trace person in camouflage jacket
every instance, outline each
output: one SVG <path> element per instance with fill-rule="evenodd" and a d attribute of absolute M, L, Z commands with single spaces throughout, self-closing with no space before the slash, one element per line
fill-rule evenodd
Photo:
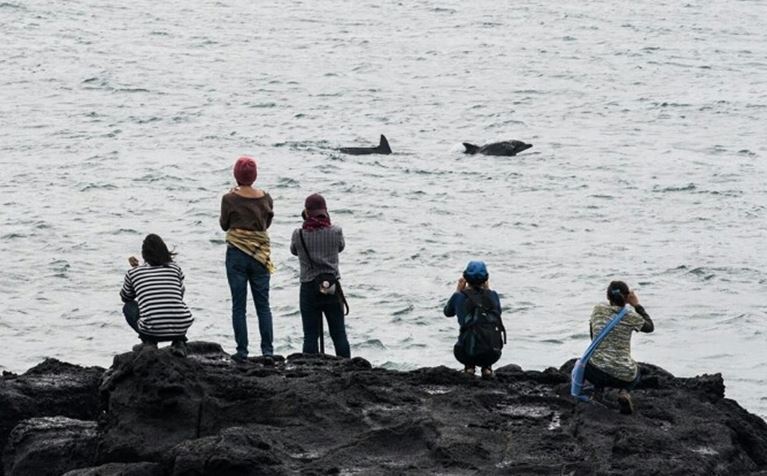
<path fill-rule="evenodd" d="M 608 287 L 607 292 L 608 303 L 602 303 L 595 306 L 590 319 L 590 329 L 592 340 L 627 303 L 635 309 L 626 313 L 620 322 L 604 339 L 594 352 L 585 369 L 585 378 L 595 386 L 595 399 L 601 400 L 604 387 L 619 388 L 618 401 L 622 413 L 633 414 L 633 404 L 629 392 L 639 380 L 638 366 L 631 356 L 631 338 L 634 331 L 649 333 L 654 331 L 654 323 L 639 302 L 638 296 L 623 281 L 612 281 Z"/>

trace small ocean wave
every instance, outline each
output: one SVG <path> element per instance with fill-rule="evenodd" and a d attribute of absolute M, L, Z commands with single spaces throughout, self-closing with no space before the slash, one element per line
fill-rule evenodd
<path fill-rule="evenodd" d="M 577 333 L 573 334 L 568 337 L 568 340 L 578 341 L 582 341 L 591 340 L 591 336 L 588 334 L 584 332 L 585 333 Z"/>
<path fill-rule="evenodd" d="M 380 367 L 390 370 L 403 371 L 410 371 L 415 370 L 420 367 L 415 363 L 409 362 L 405 362 L 385 361 L 380 364 Z"/>
<path fill-rule="evenodd" d="M 143 233 L 138 230 L 130 228 L 120 228 L 113 231 L 112 234 L 117 235 L 121 235 L 125 234 L 130 235 L 143 235 Z"/>
<path fill-rule="evenodd" d="M 269 108 L 273 108 L 278 106 L 277 103 L 273 102 L 262 102 L 258 103 L 246 103 L 245 105 L 250 108 L 259 109 Z"/>
<path fill-rule="evenodd" d="M 142 183 L 154 183 L 158 182 L 179 183 L 183 183 L 184 181 L 181 177 L 172 175 L 167 173 L 159 172 L 151 172 L 143 175 L 132 179 L 133 182 Z M 105 185 L 105 187 L 113 187 L 116 189 L 117 187 L 110 185 Z M 177 185 L 178 188 L 181 185 Z"/>
<path fill-rule="evenodd" d="M 128 120 L 136 124 L 148 124 L 161 121 L 162 119 L 159 117 L 155 116 L 145 117 L 141 118 L 143 117 L 129 116 Z"/>
<path fill-rule="evenodd" d="M 717 354 L 713 354 L 705 356 L 703 356 L 704 359 L 709 360 L 728 360 L 734 357 L 734 355 L 730 353 L 721 353 Z"/>
<path fill-rule="evenodd" d="M 97 89 L 112 91 L 114 89 L 108 80 L 103 78 L 95 77 L 90 77 L 81 81 L 81 84 L 84 85 L 84 89 L 88 89 L 92 90 Z"/>
<path fill-rule="evenodd" d="M 724 282 L 750 282 L 763 275 L 758 269 L 747 267 L 709 267 L 703 266 L 689 267 L 686 265 L 680 265 L 676 267 L 667 269 L 661 274 L 682 275 L 692 276 L 701 281 L 709 281 L 715 278 Z"/>
<path fill-rule="evenodd" d="M 329 143 L 326 141 L 288 141 L 286 142 L 278 142 L 273 144 L 273 147 L 280 148 L 288 148 L 295 151 L 304 151 L 317 152 L 315 151 L 330 149 Z"/>
<path fill-rule="evenodd" d="M 378 339 L 369 339 L 364 341 L 357 343 L 352 344 L 352 347 L 356 349 L 371 349 L 382 350 L 387 349 L 383 342 Z"/>
<path fill-rule="evenodd" d="M 415 308 L 412 304 L 408 304 L 408 305 L 392 312 L 392 316 L 401 316 L 411 314 L 415 309 Z"/>
<path fill-rule="evenodd" d="M 689 183 L 685 185 L 673 186 L 668 186 L 664 187 L 654 186 L 652 191 L 660 193 L 677 192 L 693 191 L 697 189 L 696 185 L 693 183 Z"/>
<path fill-rule="evenodd" d="M 140 88 L 134 87 L 135 88 L 127 87 L 122 87 L 124 88 L 120 88 L 114 89 L 114 92 L 119 93 L 147 93 L 152 92 L 149 90 L 144 88 Z"/>
<path fill-rule="evenodd" d="M 115 190 L 118 188 L 114 185 L 105 183 L 89 183 L 80 187 L 80 192 L 86 192 L 96 190 Z"/>
<path fill-rule="evenodd" d="M 295 179 L 287 177 L 279 177 L 273 186 L 275 189 L 300 188 L 300 182 Z"/>
<path fill-rule="evenodd" d="M 25 234 L 16 232 L 12 232 L 12 233 L 5 234 L 0 237 L 4 240 L 24 239 L 29 237 L 30 235 Z"/>
<path fill-rule="evenodd" d="M 419 342 L 415 341 L 412 337 L 407 337 L 409 338 L 404 339 L 399 342 L 399 345 L 407 349 L 424 349 L 429 347 L 425 342 Z"/>
<path fill-rule="evenodd" d="M 563 341 L 559 339 L 549 338 L 547 339 L 543 339 L 539 341 L 543 344 L 552 344 L 559 345 L 563 344 Z"/>

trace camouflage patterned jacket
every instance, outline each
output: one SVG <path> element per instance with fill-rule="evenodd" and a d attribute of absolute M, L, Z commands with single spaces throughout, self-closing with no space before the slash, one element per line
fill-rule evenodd
<path fill-rule="evenodd" d="M 633 332 L 641 330 L 645 323 L 645 318 L 637 312 L 629 311 L 620 322 L 605 338 L 594 352 L 589 362 L 594 366 L 614 377 L 623 381 L 630 382 L 636 378 L 638 368 L 636 363 L 631 356 L 631 337 Z M 620 307 L 606 304 L 599 304 L 594 307 L 590 320 L 591 336 L 596 336 L 615 314 L 620 311 Z"/>

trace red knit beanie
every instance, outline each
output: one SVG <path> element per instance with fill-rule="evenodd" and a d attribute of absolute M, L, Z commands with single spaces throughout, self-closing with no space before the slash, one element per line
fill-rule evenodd
<path fill-rule="evenodd" d="M 257 177 L 257 167 L 255 162 L 251 157 L 243 156 L 237 160 L 234 166 L 233 172 L 238 185 L 250 186 L 254 183 Z"/>

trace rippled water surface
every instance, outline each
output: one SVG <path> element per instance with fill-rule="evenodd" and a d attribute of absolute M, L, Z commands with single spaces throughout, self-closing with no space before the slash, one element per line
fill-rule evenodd
<path fill-rule="evenodd" d="M 216 341 L 233 351 L 223 237 L 216 220 L 221 196 L 231 185 L 230 167 L 237 156 L 251 153 L 259 163 L 259 184 L 274 196 L 276 217 L 271 232 L 277 266 L 272 291 L 277 351 L 286 354 L 301 349 L 296 260 L 287 249 L 306 194 L 318 191 L 327 196 L 333 220 L 344 227 L 348 246 L 342 257 L 342 271 L 352 310 L 347 322 L 353 354 L 396 369 L 441 364 L 456 366 L 450 349 L 457 333 L 455 321 L 441 317 L 441 308 L 468 259 L 486 259 L 493 287 L 501 293 L 510 340 L 500 364 L 517 363 L 528 369 L 557 366 L 586 348 L 588 314 L 611 279 L 623 278 L 636 288 L 656 324 L 656 334 L 635 336 L 634 356 L 684 376 L 722 371 L 729 395 L 760 415 L 767 415 L 765 329 L 767 287 L 764 246 L 766 208 L 767 39 L 764 2 L 526 2 L 340 2 L 324 0 L 312 2 L 53 2 L 16 0 L 0 4 L 0 261 L 0 369 L 20 371 L 49 356 L 80 363 L 109 365 L 112 354 L 128 349 L 136 340 L 123 321 L 118 294 L 129 255 L 138 254 L 144 233 L 157 232 L 175 247 L 187 276 L 187 301 L 197 318 L 189 337 Z M 481 143 L 514 138 L 536 145 L 516 158 L 462 155 L 460 141 Z M 395 153 L 389 156 L 346 156 L 334 151 L 338 146 L 375 144 L 380 133 L 386 134 Z M 252 315 L 251 342 L 259 342 Z"/>

